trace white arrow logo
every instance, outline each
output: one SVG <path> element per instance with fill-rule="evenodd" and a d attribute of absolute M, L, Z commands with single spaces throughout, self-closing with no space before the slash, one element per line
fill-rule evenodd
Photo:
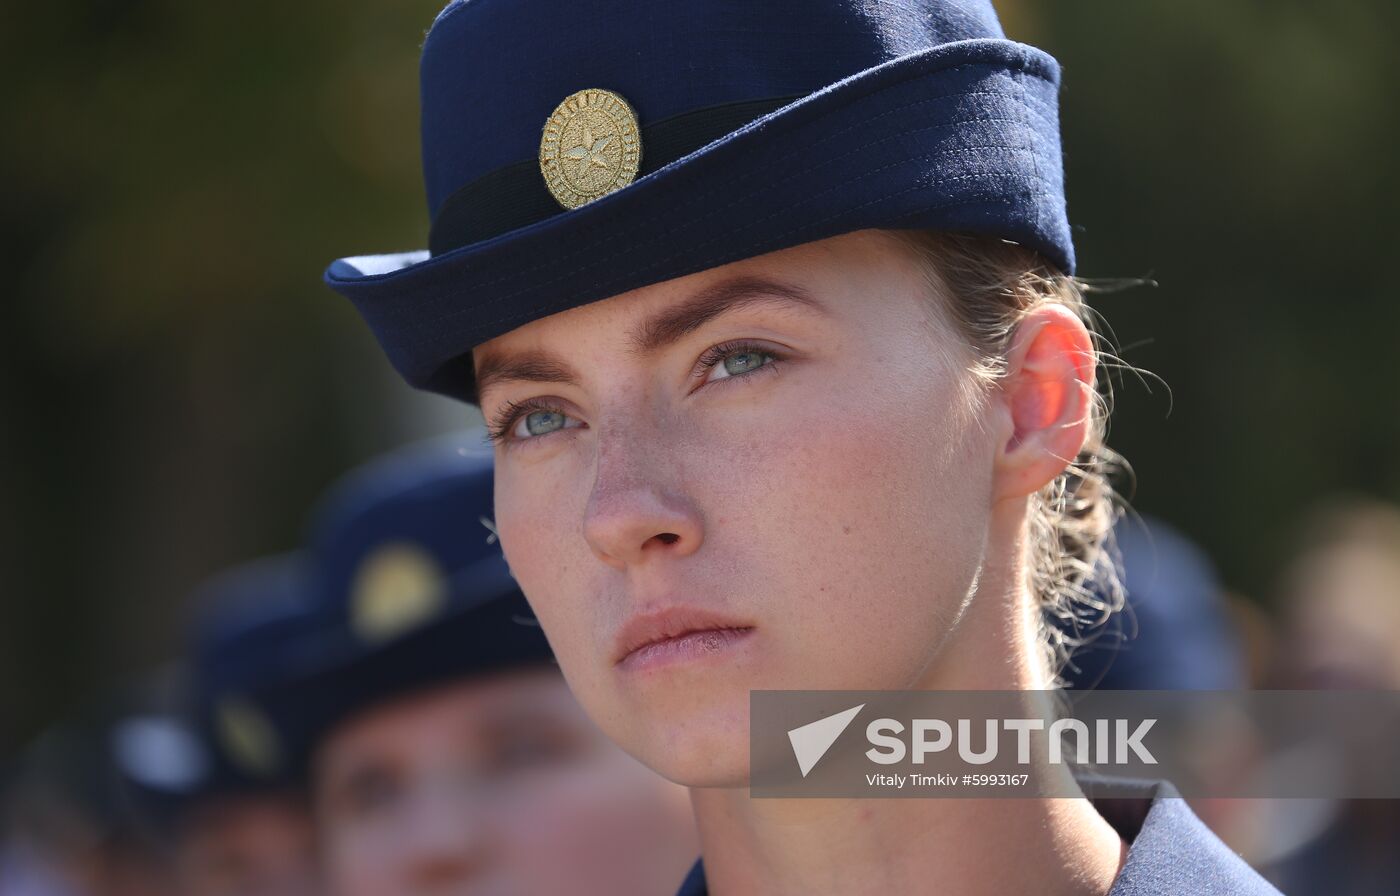
<path fill-rule="evenodd" d="M 838 713 L 790 730 L 788 735 L 802 775 L 805 779 L 808 773 L 823 756 L 866 704 L 861 704 Z"/>

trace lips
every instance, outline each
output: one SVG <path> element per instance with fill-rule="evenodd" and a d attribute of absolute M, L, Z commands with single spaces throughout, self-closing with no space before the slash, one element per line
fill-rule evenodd
<path fill-rule="evenodd" d="M 696 608 L 677 607 L 632 616 L 618 633 L 614 658 L 615 666 L 634 667 L 671 659 L 698 657 L 721 652 L 748 635 L 754 626 L 740 620 Z"/>

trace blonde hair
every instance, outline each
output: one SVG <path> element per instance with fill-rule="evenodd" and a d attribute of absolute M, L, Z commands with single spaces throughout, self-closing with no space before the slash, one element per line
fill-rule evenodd
<path fill-rule="evenodd" d="M 1124 597 L 1112 528 L 1126 506 L 1112 482 L 1115 477 L 1132 473 L 1125 460 L 1106 444 L 1112 394 L 1106 377 L 1096 378 L 1088 430 L 1080 450 L 1061 473 L 1032 497 L 1029 518 L 1029 585 L 1037 602 L 1044 658 L 1052 675 L 1059 676 L 1076 648 L 1088 642 L 1111 614 L 1122 607 Z M 1016 327 L 1030 310 L 1051 301 L 1065 306 L 1084 322 L 1094 340 L 1099 370 L 1118 365 L 1084 296 L 1089 284 L 1063 274 L 1028 249 L 993 238 L 917 230 L 889 231 L 914 249 L 929 277 L 932 295 L 946 298 L 943 309 L 978 355 L 972 374 L 987 387 L 1005 374 L 1005 356 Z"/>

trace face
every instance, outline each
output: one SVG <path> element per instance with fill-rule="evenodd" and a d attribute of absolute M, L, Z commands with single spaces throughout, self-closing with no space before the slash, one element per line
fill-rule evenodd
<path fill-rule="evenodd" d="M 662 283 L 535 321 L 479 347 L 475 353 L 482 408 L 497 440 L 496 521 L 510 566 L 536 611 L 573 689 L 593 717 L 625 748 L 670 778 L 689 785 L 742 785 L 747 769 L 748 690 L 913 688 L 925 681 L 966 605 L 985 550 L 993 484 L 993 437 L 983 422 L 970 349 L 944 319 L 916 257 L 887 235 L 866 231 L 801 246 Z"/>
<path fill-rule="evenodd" d="M 1293 574 L 1294 597 L 1287 609 L 1291 664 L 1306 686 L 1316 688 L 1359 689 L 1388 689 L 1400 686 L 1400 557 L 1369 544 L 1356 542 L 1313 551 L 1296 565 Z"/>
<path fill-rule="evenodd" d="M 319 892 L 316 885 L 314 840 L 309 812 L 299 800 L 275 795 L 229 796 L 196 811 L 185 823 L 176 858 L 177 891 L 192 896 L 307 896 Z"/>
<path fill-rule="evenodd" d="M 317 816 L 322 825 L 325 867 L 335 893 L 347 896 L 413 896 L 417 894 L 483 894 L 511 896 L 563 893 L 621 896 L 673 891 L 699 851 L 684 790 L 664 781 L 618 749 L 587 719 L 556 670 L 546 668 L 466 681 L 374 709 L 342 725 L 318 751 L 313 778 Z"/>

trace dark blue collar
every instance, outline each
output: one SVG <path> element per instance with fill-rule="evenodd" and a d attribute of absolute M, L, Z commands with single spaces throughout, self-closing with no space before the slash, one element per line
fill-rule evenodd
<path fill-rule="evenodd" d="M 1108 896 L 1177 896 L 1181 894 L 1231 893 L 1235 896 L 1279 896 L 1278 891 L 1257 874 L 1198 819 L 1170 783 L 1163 781 L 1120 781 L 1108 779 L 1080 779 L 1096 809 L 1131 846 L 1127 859 Z M 697 860 L 679 889 L 677 896 L 709 896 L 702 863 Z"/>

